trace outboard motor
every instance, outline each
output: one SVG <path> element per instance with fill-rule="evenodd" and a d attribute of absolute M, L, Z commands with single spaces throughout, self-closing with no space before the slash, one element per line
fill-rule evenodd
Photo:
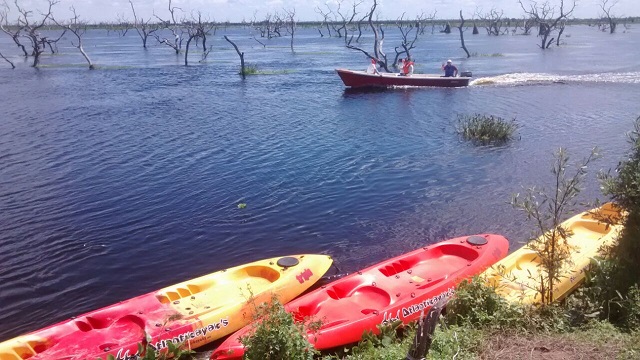
<path fill-rule="evenodd" d="M 472 77 L 472 72 L 470 71 L 462 71 L 461 73 L 460 71 L 460 76 L 463 77 Z"/>

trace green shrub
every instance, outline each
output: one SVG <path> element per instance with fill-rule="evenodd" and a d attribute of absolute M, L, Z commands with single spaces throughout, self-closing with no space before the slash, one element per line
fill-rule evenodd
<path fill-rule="evenodd" d="M 274 295 L 270 302 L 257 305 L 256 314 L 258 321 L 255 326 L 252 335 L 241 337 L 240 341 L 245 347 L 245 359 L 252 360 L 312 360 L 317 352 L 307 340 L 305 324 L 295 322 L 293 317 L 290 313 L 286 312 L 283 306 Z M 319 328 L 319 323 L 313 323 L 308 325 L 312 330 Z"/>
<path fill-rule="evenodd" d="M 474 359 L 479 357 L 475 355 L 484 342 L 484 332 L 480 330 L 472 328 L 468 326 L 444 325 L 436 328 L 431 346 L 427 355 L 427 359 L 437 360 L 446 359 Z"/>
<path fill-rule="evenodd" d="M 167 351 L 158 351 L 148 344 L 152 339 L 146 334 L 147 345 L 140 343 L 138 345 L 137 359 L 142 360 L 165 360 L 169 359 L 180 360 L 192 359 L 195 351 L 188 349 L 183 349 L 184 343 L 175 344 L 170 341 L 167 342 Z M 116 360 L 116 358 L 112 355 L 108 355 L 105 360 Z M 98 360 L 102 360 L 102 358 L 98 358 Z"/>
<path fill-rule="evenodd" d="M 559 282 L 566 278 L 573 250 L 567 241 L 573 234 L 571 230 L 562 224 L 565 217 L 575 212 L 578 206 L 578 196 L 582 189 L 589 165 L 600 156 L 597 148 L 592 149 L 590 155 L 576 165 L 573 174 L 567 174 L 569 167 L 569 156 L 565 149 L 561 148 L 554 155 L 554 162 L 551 170 L 553 177 L 554 188 L 550 189 L 532 187 L 527 189 L 521 198 L 519 193 L 514 195 L 511 201 L 512 206 L 523 211 L 529 220 L 535 225 L 536 229 L 527 247 L 535 252 L 539 260 L 538 273 L 530 276 L 530 280 L 535 281 L 541 304 L 550 304 L 558 299 L 554 290 Z"/>
<path fill-rule="evenodd" d="M 259 73 L 259 72 L 258 68 L 256 64 L 245 64 L 244 71 L 244 75 L 255 75 Z"/>
<path fill-rule="evenodd" d="M 567 319 L 563 308 L 555 305 L 551 305 L 536 307 L 529 305 L 511 303 L 496 293 L 494 288 L 487 285 L 483 278 L 475 277 L 471 280 L 465 280 L 457 287 L 455 296 L 447 303 L 447 313 L 445 319 L 445 324 L 463 326 L 470 328 L 502 331 L 506 330 L 527 333 L 539 331 L 565 331 L 568 327 Z"/>
<path fill-rule="evenodd" d="M 490 115 L 475 114 L 473 115 L 458 115 L 458 122 L 456 128 L 457 133 L 465 139 L 481 145 L 496 144 L 506 143 L 512 139 L 515 132 L 519 126 L 514 120 L 508 121 L 496 116 Z"/>
<path fill-rule="evenodd" d="M 379 332 L 376 336 L 372 331 L 367 331 L 363 334 L 362 339 L 357 345 L 350 348 L 346 348 L 342 351 L 347 356 L 341 356 L 337 355 L 324 357 L 325 360 L 335 359 L 352 360 L 367 360 L 371 359 L 382 360 L 395 360 L 404 358 L 410 345 L 410 341 L 414 334 L 413 326 L 402 327 L 402 320 L 398 320 L 384 325 L 377 325 Z M 401 327 L 403 336 L 399 336 L 398 334 Z"/>
<path fill-rule="evenodd" d="M 628 289 L 634 284 L 640 283 L 640 271 L 636 270 L 640 262 L 640 116 L 635 121 L 634 129 L 629 135 L 629 140 L 631 147 L 626 160 L 619 163 L 615 176 L 609 174 L 600 174 L 604 194 L 609 196 L 628 213 L 621 236 L 616 247 L 612 252 L 617 268 L 616 283 L 615 287 L 622 291 Z"/>

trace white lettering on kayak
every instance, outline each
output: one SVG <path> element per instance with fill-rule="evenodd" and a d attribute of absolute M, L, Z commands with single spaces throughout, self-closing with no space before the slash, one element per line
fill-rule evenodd
<path fill-rule="evenodd" d="M 415 304 L 404 307 L 396 312 L 395 316 L 391 313 L 385 312 L 383 315 L 383 319 L 382 324 L 385 325 L 392 322 L 396 320 L 405 319 L 411 316 L 416 313 L 418 313 L 431 307 L 443 299 L 451 297 L 454 294 L 455 290 L 454 288 L 450 288 L 445 291 L 437 295 Z"/>
<path fill-rule="evenodd" d="M 201 337 L 205 337 L 207 333 L 214 331 L 219 330 L 228 326 L 229 322 L 228 318 L 225 318 L 216 323 L 207 325 L 207 326 L 183 333 L 176 336 L 171 339 L 166 339 L 153 343 L 148 344 L 156 351 L 162 350 L 168 347 L 168 343 L 179 344 Z M 135 360 L 139 359 L 141 354 L 136 353 L 131 355 L 129 350 L 120 349 L 116 355 L 116 360 Z"/>

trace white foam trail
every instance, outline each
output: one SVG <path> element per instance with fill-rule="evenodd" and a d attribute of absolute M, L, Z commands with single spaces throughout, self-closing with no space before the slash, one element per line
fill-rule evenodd
<path fill-rule="evenodd" d="M 573 75 L 559 75 L 540 73 L 514 73 L 488 77 L 479 78 L 472 81 L 471 85 L 479 86 L 486 85 L 516 85 L 537 84 L 560 83 L 574 83 L 578 82 L 599 83 L 640 83 L 640 72 L 628 72 L 626 73 L 605 73 L 595 74 Z"/>

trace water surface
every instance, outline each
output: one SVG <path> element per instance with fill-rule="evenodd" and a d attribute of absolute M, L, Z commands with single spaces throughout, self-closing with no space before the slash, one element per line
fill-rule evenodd
<path fill-rule="evenodd" d="M 512 194 L 532 185 L 550 185 L 551 153 L 560 146 L 567 147 L 576 162 L 594 147 L 600 147 L 606 156 L 595 164 L 582 198 L 588 201 L 599 196 L 594 170 L 614 168 L 626 150 L 625 133 L 639 114 L 640 64 L 637 60 L 640 38 L 637 33 L 604 34 L 587 27 L 571 27 L 563 47 L 540 51 L 536 37 L 467 35 L 467 46 L 481 56 L 463 60 L 456 34 L 425 34 L 415 48 L 416 71 L 432 73 L 449 57 L 462 69 L 474 71 L 475 85 L 462 89 L 404 88 L 380 92 L 346 91 L 333 69 L 340 67 L 364 69 L 369 62 L 359 53 L 345 49 L 341 38 L 320 38 L 313 29 L 299 31 L 293 55 L 286 39 L 271 39 L 264 48 L 242 29 L 217 30 L 209 60 L 201 65 L 195 52 L 188 68 L 167 48 L 153 46 L 145 52 L 134 32 L 123 38 L 103 30 L 88 33 L 85 48 L 100 69 L 89 71 L 69 43 L 60 45 L 61 54 L 43 57 L 44 68 L 35 70 L 21 63 L 18 69 L 0 68 L 0 305 L 0 339 L 6 339 L 78 314 L 213 271 L 262 258 L 297 253 L 325 253 L 333 255 L 340 270 L 349 272 L 383 259 L 446 238 L 484 232 L 504 233 L 516 248 L 533 230 L 532 224 L 507 204 Z M 504 146 L 476 147 L 461 141 L 453 129 L 458 114 L 486 113 L 514 119 L 521 125 L 517 140 Z M 236 39 L 248 62 L 271 75 L 249 76 L 244 82 L 237 76 L 238 56 L 220 36 L 224 33 Z M 11 54 L 10 39 L 1 37 L 0 49 Z M 388 30 L 387 52 L 398 37 Z"/>

